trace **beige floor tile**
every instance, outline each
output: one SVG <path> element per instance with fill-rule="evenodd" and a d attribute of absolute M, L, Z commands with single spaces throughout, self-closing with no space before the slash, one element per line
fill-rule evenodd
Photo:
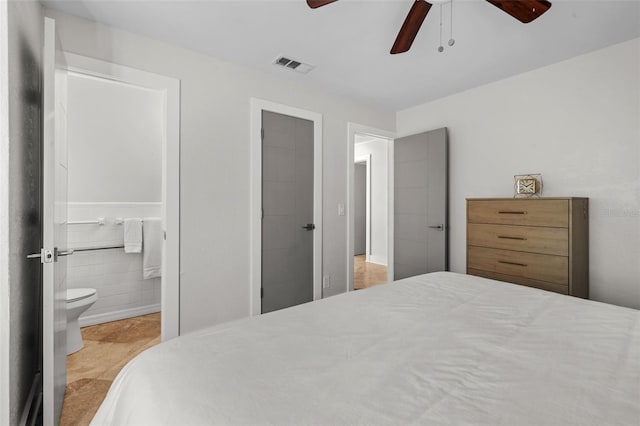
<path fill-rule="evenodd" d="M 88 331 L 83 331 L 83 339 L 105 342 L 122 343 L 134 343 L 140 340 L 147 340 L 160 334 L 160 322 L 159 317 L 156 321 L 134 318 L 123 321 L 116 321 L 100 325 L 104 327 L 87 327 Z"/>
<path fill-rule="evenodd" d="M 69 386 L 66 394 L 61 416 L 60 425 L 70 425 L 79 426 L 88 425 L 104 398 L 112 382 L 107 380 L 83 379 Z"/>
<path fill-rule="evenodd" d="M 80 379 L 96 379 L 104 372 L 105 368 L 114 365 L 119 362 L 124 358 L 129 356 L 131 350 L 130 345 L 107 342 L 95 342 L 86 341 L 83 349 L 67 357 L 67 385 Z"/>
<path fill-rule="evenodd" d="M 67 388 L 60 422 L 60 426 L 81 426 L 88 425 L 104 398 L 113 380 L 119 372 L 130 360 L 143 351 L 155 345 L 160 343 L 160 313 L 81 328 L 85 347 L 79 351 L 67 357 Z"/>

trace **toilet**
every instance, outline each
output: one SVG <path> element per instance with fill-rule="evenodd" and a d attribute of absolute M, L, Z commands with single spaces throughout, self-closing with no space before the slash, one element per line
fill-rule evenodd
<path fill-rule="evenodd" d="M 74 353 L 83 348 L 84 346 L 80 330 L 79 321 L 79 316 L 84 312 L 92 305 L 96 302 L 97 298 L 96 290 L 92 288 L 77 288 L 75 289 L 67 289 L 66 305 L 67 317 L 67 355 Z"/>

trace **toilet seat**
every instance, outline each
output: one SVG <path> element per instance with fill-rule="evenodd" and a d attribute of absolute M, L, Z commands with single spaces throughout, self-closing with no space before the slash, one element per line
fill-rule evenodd
<path fill-rule="evenodd" d="M 74 289 L 67 289 L 66 302 L 71 303 L 79 300 L 88 298 L 96 294 L 96 289 L 88 288 L 76 288 Z"/>

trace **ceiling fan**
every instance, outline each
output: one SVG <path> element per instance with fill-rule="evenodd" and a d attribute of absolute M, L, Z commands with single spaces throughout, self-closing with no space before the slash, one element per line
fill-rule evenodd
<path fill-rule="evenodd" d="M 392 54 L 404 53 L 409 50 L 418 32 L 432 5 L 432 4 L 424 0 L 415 0 L 402 26 L 390 52 Z M 536 19 L 543 14 L 551 7 L 551 3 L 546 0 L 487 0 L 487 1 L 523 23 L 528 23 Z M 313 9 L 333 3 L 338 0 L 307 0 L 307 4 Z M 443 3 L 448 2 L 451 0 L 432 0 L 433 3 Z"/>

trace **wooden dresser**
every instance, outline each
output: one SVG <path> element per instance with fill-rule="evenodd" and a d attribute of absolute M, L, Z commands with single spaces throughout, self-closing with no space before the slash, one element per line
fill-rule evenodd
<path fill-rule="evenodd" d="M 477 199 L 467 199 L 467 273 L 473 275 L 509 282 L 588 299 L 588 198 L 513 198 Z"/>

